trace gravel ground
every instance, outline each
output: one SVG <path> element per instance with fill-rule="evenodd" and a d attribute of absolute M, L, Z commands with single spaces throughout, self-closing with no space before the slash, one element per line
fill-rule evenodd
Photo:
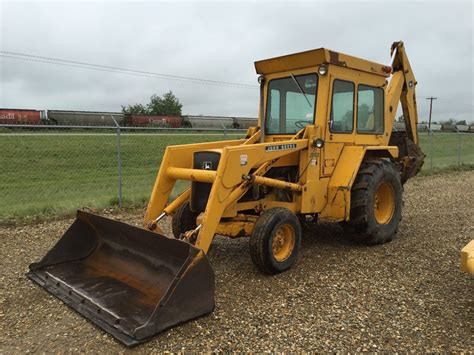
<path fill-rule="evenodd" d="M 459 251 L 474 235 L 473 211 L 474 201 L 474 172 L 416 178 L 406 184 L 403 218 L 397 240 L 384 246 L 366 247 L 349 242 L 337 225 L 320 224 L 315 235 L 304 235 L 299 261 L 290 271 L 273 277 L 263 276 L 256 271 L 250 260 L 247 240 L 216 238 L 209 256 L 216 273 L 216 309 L 212 314 L 160 334 L 147 343 L 137 347 L 131 351 L 285 351 L 300 350 L 323 351 L 474 351 L 474 279 L 459 271 Z M 68 219 L 21 227 L 1 227 L 0 232 L 2 244 L 0 258 L 2 263 L 0 303 L 0 352 L 15 353 L 30 351 L 51 352 L 65 351 L 126 352 L 124 347 L 29 280 L 24 276 L 28 265 L 45 254 L 72 221 Z M 122 213 L 113 217 L 139 225 L 142 215 Z"/>

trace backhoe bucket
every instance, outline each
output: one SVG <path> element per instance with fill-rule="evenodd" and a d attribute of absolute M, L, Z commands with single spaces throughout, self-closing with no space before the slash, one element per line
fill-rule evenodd
<path fill-rule="evenodd" d="M 214 273 L 206 256 L 203 251 L 183 241 L 168 238 L 143 229 L 82 211 L 78 211 L 76 220 L 57 243 L 40 262 L 31 264 L 28 277 L 123 343 L 129 347 L 147 340 L 156 333 L 180 323 L 212 312 L 214 305 Z"/>

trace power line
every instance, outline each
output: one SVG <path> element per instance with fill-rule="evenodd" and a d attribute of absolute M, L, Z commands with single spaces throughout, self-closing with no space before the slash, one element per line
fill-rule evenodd
<path fill-rule="evenodd" d="M 253 89 L 257 88 L 259 86 L 249 84 L 216 80 L 166 74 L 120 67 L 104 65 L 71 60 L 52 57 L 40 56 L 27 53 L 23 53 L 17 52 L 0 50 L 0 57 L 50 64 L 54 64 L 58 65 L 109 72 L 121 73 L 130 75 L 150 77 L 178 81 L 190 82 L 207 85 L 212 85 L 232 87 L 240 88 Z"/>
<path fill-rule="evenodd" d="M 135 76 L 154 78 L 208 85 L 231 87 L 249 89 L 255 89 L 259 86 L 249 84 L 234 82 L 223 81 L 191 77 L 160 73 L 133 69 L 85 62 L 46 56 L 42 56 L 19 52 L 0 50 L 0 57 L 20 60 L 34 62 L 59 65 L 69 67 L 124 74 Z M 430 99 L 430 115 L 431 117 L 432 101 L 436 99 L 441 99 L 449 101 L 454 101 L 456 100 L 442 98 L 428 97 L 425 99 Z M 459 101 L 457 103 L 467 106 L 474 107 L 474 105 Z"/>

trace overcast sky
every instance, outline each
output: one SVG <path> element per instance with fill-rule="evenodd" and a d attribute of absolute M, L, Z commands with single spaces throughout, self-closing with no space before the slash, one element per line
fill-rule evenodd
<path fill-rule="evenodd" d="M 394 40 L 404 40 L 418 83 L 417 91 L 420 120 L 427 118 L 429 103 L 425 96 L 440 97 L 434 102 L 433 120 L 451 118 L 473 120 L 473 6 L 471 1 L 419 2 L 356 1 L 270 2 L 115 2 L 107 1 L 69 2 L 13 2 L 0 0 L 0 50 L 24 53 L 152 72 L 256 85 L 255 60 L 321 47 L 329 48 L 382 63 L 389 63 L 389 47 Z M 257 116 L 258 89 L 207 85 L 78 68 L 0 57 L 0 107 L 84 110 L 119 111 L 121 106 L 139 102 L 146 103 L 151 95 L 172 90 L 183 104 L 183 113 L 213 115 Z"/>

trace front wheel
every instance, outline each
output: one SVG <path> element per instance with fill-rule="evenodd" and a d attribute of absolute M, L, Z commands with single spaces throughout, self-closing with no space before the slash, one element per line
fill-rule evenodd
<path fill-rule="evenodd" d="M 256 222 L 250 240 L 250 254 L 253 262 L 261 272 L 268 274 L 276 274 L 284 271 L 290 268 L 296 261 L 301 242 L 301 227 L 297 216 L 286 208 L 272 208 L 263 212 Z"/>
<path fill-rule="evenodd" d="M 190 207 L 190 202 L 188 201 L 183 204 L 176 210 L 172 216 L 172 233 L 176 239 L 182 239 L 182 234 L 186 232 L 194 229 L 197 227 L 196 223 L 196 219 L 198 214 L 192 211 Z"/>
<path fill-rule="evenodd" d="M 391 241 L 396 234 L 401 217 L 402 201 L 402 187 L 399 173 L 391 162 L 379 159 L 366 161 L 362 164 L 351 191 L 351 200 L 350 221 L 346 225 L 352 232 L 351 234 L 355 239 L 367 244 L 382 244 Z"/>

